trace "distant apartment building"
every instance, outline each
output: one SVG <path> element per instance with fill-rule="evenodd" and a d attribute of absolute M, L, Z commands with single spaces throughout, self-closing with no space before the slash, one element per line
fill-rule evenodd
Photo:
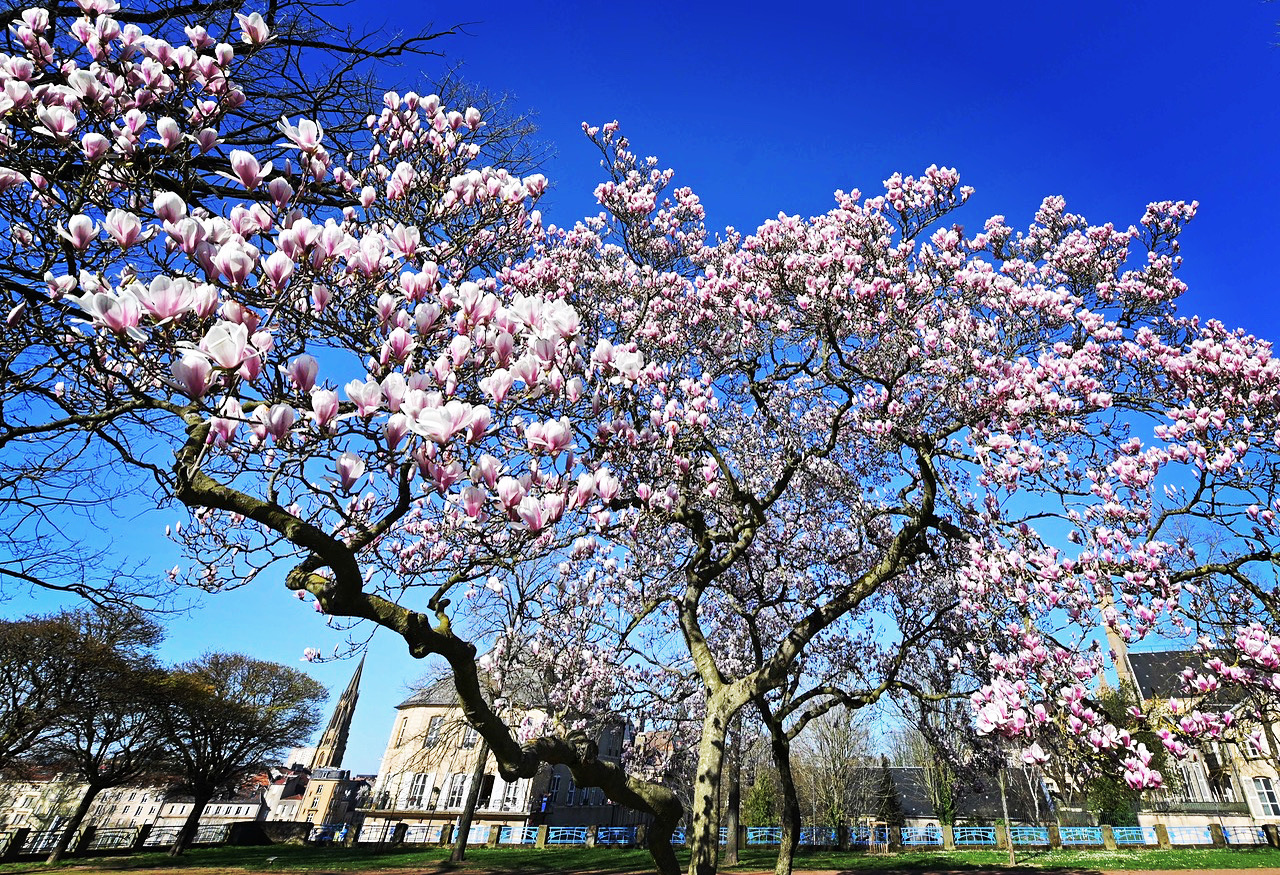
<path fill-rule="evenodd" d="M 1169 789 L 1145 793 L 1139 818 L 1143 824 L 1159 822 L 1171 825 L 1200 825 L 1212 820 L 1226 826 L 1244 826 L 1259 822 L 1275 823 L 1280 817 L 1280 751 L 1272 750 L 1272 740 L 1280 736 L 1280 728 L 1274 725 L 1242 728 L 1232 737 L 1203 741 L 1191 747 L 1186 756 L 1173 760 L 1173 774 L 1168 776 Z M 1201 665 L 1206 656 L 1189 651 L 1125 652 L 1122 663 L 1146 706 L 1159 710 L 1173 699 L 1192 701 L 1181 672 L 1187 667 Z M 1197 701 L 1199 707 L 1222 708 L 1239 704 L 1230 700 L 1236 691 L 1228 688 L 1215 693 L 1212 701 Z M 1250 728 L 1263 728 L 1259 738 L 1251 737 Z"/>

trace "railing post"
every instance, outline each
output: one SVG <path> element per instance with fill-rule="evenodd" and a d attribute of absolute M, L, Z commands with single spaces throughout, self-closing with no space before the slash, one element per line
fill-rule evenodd
<path fill-rule="evenodd" d="M 498 846 L 501 834 L 502 824 L 494 824 L 490 826 L 490 830 L 486 844 L 489 848 L 495 848 Z"/>
<path fill-rule="evenodd" d="M 1109 850 L 1116 850 L 1117 846 L 1114 835 L 1113 827 L 1104 823 L 1101 827 L 1102 841 L 1104 849 Z"/>
<path fill-rule="evenodd" d="M 1047 829 L 1049 845 L 1050 849 L 1062 849 L 1061 832 L 1057 824 L 1050 824 Z"/>
<path fill-rule="evenodd" d="M 390 838 L 388 843 L 396 845 L 403 844 L 407 833 L 408 825 L 402 821 L 394 824 Z"/>
<path fill-rule="evenodd" d="M 452 845 L 454 838 L 454 824 L 449 823 L 442 825 L 440 832 L 439 845 L 445 847 Z"/>
<path fill-rule="evenodd" d="M 1159 848 L 1163 850 L 1168 850 L 1172 848 L 1172 844 L 1168 832 L 1167 827 L 1162 823 L 1157 823 L 1154 828 L 1156 833 L 1157 841 Z"/>
<path fill-rule="evenodd" d="M 1280 847 L 1280 828 L 1275 824 L 1263 824 L 1262 826 L 1268 845 L 1272 847 Z"/>
<path fill-rule="evenodd" d="M 1211 843 L 1214 848 L 1225 848 L 1227 844 L 1224 832 L 1222 826 L 1217 823 L 1210 823 L 1209 828 Z"/>
<path fill-rule="evenodd" d="M 941 828 L 943 844 L 943 849 L 947 851 L 951 851 L 955 850 L 954 826 L 950 824 L 942 824 Z"/>
<path fill-rule="evenodd" d="M 586 830 L 585 841 L 585 846 L 588 848 L 593 848 L 596 846 L 598 834 L 598 825 L 589 825 Z"/>
<path fill-rule="evenodd" d="M 635 831 L 635 847 L 647 847 L 647 824 L 636 824 Z M 740 846 L 745 848 L 745 839 Z M 745 826 L 744 828 L 744 836 L 745 834 Z"/>
<path fill-rule="evenodd" d="M 535 848 L 544 848 L 547 846 L 547 842 L 549 829 L 547 825 L 543 824 L 538 827 L 537 837 L 535 843 Z"/>

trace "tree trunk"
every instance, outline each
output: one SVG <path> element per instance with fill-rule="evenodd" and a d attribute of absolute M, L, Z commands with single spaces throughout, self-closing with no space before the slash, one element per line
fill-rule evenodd
<path fill-rule="evenodd" d="M 799 799 L 790 760 L 790 744 L 781 725 L 776 723 L 771 716 L 765 721 L 769 724 L 771 752 L 779 774 L 779 782 L 783 795 L 781 816 L 782 830 L 778 855 L 775 865 L 775 875 L 791 875 L 794 863 L 794 858 L 799 841 L 801 825 L 801 812 Z"/>
<path fill-rule="evenodd" d="M 648 848 L 654 863 L 656 871 L 661 875 L 680 875 L 680 866 L 671 840 L 679 819 L 656 816 L 648 831 Z"/>
<path fill-rule="evenodd" d="M 462 813 L 459 818 L 458 829 L 450 860 L 455 863 L 464 861 L 471 826 L 485 774 L 489 751 L 488 743 L 481 737 L 475 766 Z"/>
<path fill-rule="evenodd" d="M 57 842 L 46 860 L 46 864 L 53 864 L 58 862 L 63 858 L 70 843 L 86 816 L 93 801 L 103 788 L 90 784 L 86 790 L 75 811 L 65 826 Z"/>
<path fill-rule="evenodd" d="M 1011 830 L 1011 823 L 1008 810 L 1006 788 L 1005 770 L 1003 764 L 997 766 L 1002 810 L 1004 820 L 1009 866 L 1017 866 L 1015 847 Z"/>
<path fill-rule="evenodd" d="M 725 866 L 736 866 L 739 862 L 739 845 L 741 770 L 741 716 L 735 722 L 738 728 L 730 734 L 731 744 L 729 753 L 728 788 L 725 819 L 727 831 L 724 860 Z"/>
<path fill-rule="evenodd" d="M 726 735 L 729 721 L 736 709 L 731 709 L 716 697 L 708 702 L 699 745 L 697 771 L 692 801 L 692 824 L 688 837 L 688 844 L 690 852 L 689 875 L 714 875 L 717 869 L 719 830 L 719 793 L 724 761 Z"/>
<path fill-rule="evenodd" d="M 192 809 L 169 850 L 169 856 L 174 857 L 181 855 L 193 842 L 198 830 L 200 819 L 206 806 L 213 796 L 211 790 L 194 794 Z"/>

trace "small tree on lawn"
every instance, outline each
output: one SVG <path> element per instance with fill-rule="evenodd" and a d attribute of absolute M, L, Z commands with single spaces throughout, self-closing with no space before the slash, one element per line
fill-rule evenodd
<path fill-rule="evenodd" d="M 304 743 L 320 722 L 320 707 L 328 694 L 321 685 L 297 669 L 236 654 L 212 653 L 177 667 L 167 682 L 168 703 L 161 720 L 167 743 L 168 760 L 178 775 L 181 789 L 192 796 L 192 808 L 172 848 L 171 855 L 180 855 L 194 838 L 205 806 L 219 793 L 233 790 L 250 771 L 263 768 L 287 749 Z"/>
<path fill-rule="evenodd" d="M 166 740 L 162 712 L 166 709 L 164 673 L 150 658 L 119 651 L 96 661 L 75 691 L 75 700 L 58 715 L 56 736 L 42 749 L 42 756 L 61 770 L 63 775 L 83 783 L 86 788 L 46 861 L 54 864 L 61 859 L 96 798 L 103 790 L 155 778 L 165 761 Z"/>

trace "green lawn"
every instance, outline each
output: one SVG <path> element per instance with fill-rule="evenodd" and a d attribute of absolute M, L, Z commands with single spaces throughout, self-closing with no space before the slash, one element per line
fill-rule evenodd
<path fill-rule="evenodd" d="M 448 850 L 332 848 L 281 845 L 262 847 L 227 847 L 196 849 L 175 860 L 162 853 L 66 861 L 62 868 L 87 872 L 109 872 L 140 868 L 175 868 L 197 867 L 252 872 L 338 872 L 401 868 L 425 875 L 444 872 L 530 873 L 534 875 L 571 875 L 576 872 L 597 875 L 637 875 L 651 871 L 650 857 L 642 850 L 581 849 L 477 848 L 468 851 L 466 863 L 456 866 L 447 862 Z M 1035 870 L 1172 869 L 1186 870 L 1280 868 L 1280 849 L 1261 848 L 1249 850 L 1218 849 L 1157 851 L 1025 851 L 1019 854 L 1019 864 Z M 882 858 L 865 854 L 816 851 L 797 855 L 796 870 L 827 869 L 854 871 L 946 869 L 979 871 L 1007 867 L 1007 857 L 1003 851 L 907 852 Z M 753 849 L 743 852 L 741 870 L 772 868 L 774 851 Z M 0 865 L 2 875 L 50 870 L 41 863 L 12 863 Z"/>

